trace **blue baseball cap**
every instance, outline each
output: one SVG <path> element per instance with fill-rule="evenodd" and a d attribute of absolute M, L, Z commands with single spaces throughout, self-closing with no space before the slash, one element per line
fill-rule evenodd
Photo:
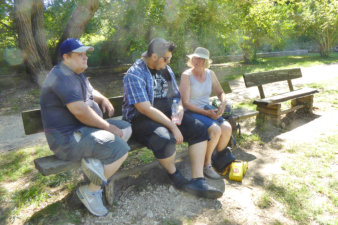
<path fill-rule="evenodd" d="M 70 38 L 66 40 L 61 44 L 59 50 L 61 57 L 62 55 L 67 53 L 74 52 L 80 53 L 88 51 L 93 51 L 94 49 L 94 47 L 90 46 L 84 46 L 81 41 L 75 38 Z"/>

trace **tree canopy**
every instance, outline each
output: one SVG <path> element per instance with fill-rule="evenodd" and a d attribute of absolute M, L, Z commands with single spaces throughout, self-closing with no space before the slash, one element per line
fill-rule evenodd
<path fill-rule="evenodd" d="M 181 71 L 185 65 L 187 59 L 186 55 L 190 53 L 198 46 L 208 47 L 212 56 L 221 56 L 231 54 L 243 54 L 245 62 L 249 63 L 257 60 L 256 53 L 262 49 L 281 49 L 288 44 L 288 40 L 296 40 L 304 37 L 317 43 L 322 56 L 327 57 L 332 47 L 337 44 L 338 14 L 337 0 L 213 0 L 71 0 L 0 0 L 0 52 L 3 56 L 0 63 L 10 56 L 23 59 L 13 61 L 13 63 L 24 62 L 33 80 L 39 83 L 39 74 L 45 74 L 57 60 L 59 44 L 68 37 L 80 38 L 84 43 L 95 46 L 95 50 L 89 59 L 89 64 L 93 66 L 110 65 L 133 62 L 146 48 L 150 40 L 155 37 L 162 37 L 174 42 L 177 47 L 171 64 L 175 71 Z"/>
<path fill-rule="evenodd" d="M 313 40 L 318 44 L 320 51 L 322 57 L 329 57 L 330 48 L 337 43 L 338 37 L 338 0 L 304 0 L 296 4 L 296 9 L 297 15 L 296 20 L 300 31 Z"/>

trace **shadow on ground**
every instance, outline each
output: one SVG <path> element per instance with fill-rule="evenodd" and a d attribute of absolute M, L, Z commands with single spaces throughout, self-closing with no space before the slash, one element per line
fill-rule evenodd
<path fill-rule="evenodd" d="M 258 135 L 260 135 L 259 136 L 263 142 L 268 143 L 272 141 L 275 137 L 283 133 L 291 131 L 308 123 L 320 117 L 321 117 L 321 115 L 304 113 L 289 113 L 288 115 L 284 116 L 281 120 L 281 125 L 278 127 L 272 124 L 268 121 L 267 121 L 262 125 L 254 127 L 256 128 L 251 132 Z"/>

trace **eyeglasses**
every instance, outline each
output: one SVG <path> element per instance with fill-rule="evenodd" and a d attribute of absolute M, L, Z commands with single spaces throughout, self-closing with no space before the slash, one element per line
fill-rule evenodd
<path fill-rule="evenodd" d="M 163 61 L 167 63 L 168 62 L 170 62 L 171 58 L 172 57 L 161 57 L 165 60 Z"/>

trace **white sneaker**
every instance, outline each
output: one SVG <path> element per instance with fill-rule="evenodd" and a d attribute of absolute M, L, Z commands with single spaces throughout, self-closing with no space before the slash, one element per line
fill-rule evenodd
<path fill-rule="evenodd" d="M 104 186 L 107 184 L 107 180 L 105 176 L 104 175 L 104 169 L 102 164 L 100 160 L 92 158 L 83 158 L 81 161 L 81 166 L 83 171 L 91 182 L 96 185 L 100 186 Z"/>
<path fill-rule="evenodd" d="M 101 189 L 98 191 L 94 192 L 90 192 L 88 189 L 88 185 L 84 185 L 84 186 L 79 187 L 76 193 L 78 197 L 81 201 L 92 214 L 96 216 L 104 216 L 108 214 L 108 212 L 107 208 L 103 205 L 102 198 L 102 189 Z"/>
<path fill-rule="evenodd" d="M 209 166 L 204 167 L 203 171 L 205 176 L 212 179 L 222 179 L 223 177 L 218 174 L 211 165 L 207 165 Z"/>

